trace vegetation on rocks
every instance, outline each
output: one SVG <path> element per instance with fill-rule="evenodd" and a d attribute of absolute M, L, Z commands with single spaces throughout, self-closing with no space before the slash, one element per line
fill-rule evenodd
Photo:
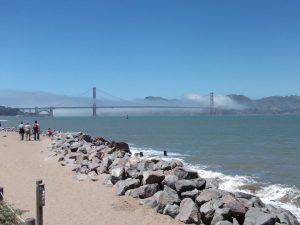
<path fill-rule="evenodd" d="M 2 201 L 1 203 L 0 201 L 0 224 L 3 225 L 19 225 L 20 223 L 17 218 L 16 215 L 20 215 L 19 216 L 23 213 L 23 211 L 19 209 L 15 209 L 11 207 L 12 208 L 14 212 L 12 212 L 6 203 Z"/>

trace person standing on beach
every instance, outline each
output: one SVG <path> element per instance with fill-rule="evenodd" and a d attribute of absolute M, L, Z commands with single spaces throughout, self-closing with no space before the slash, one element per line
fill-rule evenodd
<path fill-rule="evenodd" d="M 33 125 L 34 140 L 39 140 L 39 132 L 40 128 L 39 130 L 39 125 L 37 121 L 35 121 Z"/>
<path fill-rule="evenodd" d="M 25 131 L 23 122 L 20 122 L 19 127 L 18 125 L 20 137 L 21 142 L 23 139 L 24 141 L 24 135 Z"/>
<path fill-rule="evenodd" d="M 25 130 L 25 134 L 26 140 L 30 141 L 31 131 L 31 125 L 28 123 L 27 122 L 24 128 Z"/>

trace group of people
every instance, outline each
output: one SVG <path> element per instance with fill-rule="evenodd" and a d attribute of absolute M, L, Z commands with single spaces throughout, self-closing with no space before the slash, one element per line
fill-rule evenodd
<path fill-rule="evenodd" d="M 20 122 L 19 127 L 20 140 L 24 140 L 24 135 L 26 139 L 28 141 L 32 140 L 31 139 L 31 135 L 33 132 L 34 138 L 34 140 L 39 140 L 40 127 L 37 121 L 36 120 L 32 126 L 28 123 L 24 124 L 23 122 Z"/>
<path fill-rule="evenodd" d="M 31 140 L 31 136 L 33 133 L 34 139 L 35 140 L 40 140 L 40 126 L 37 121 L 35 121 L 32 126 L 28 123 L 25 124 L 22 122 L 21 121 L 18 127 L 19 129 L 20 139 L 21 141 L 24 140 L 24 136 L 26 140 L 29 141 Z M 49 129 L 48 127 L 47 134 L 49 136 L 51 136 L 53 132 L 50 127 Z"/>
<path fill-rule="evenodd" d="M 24 124 L 23 122 L 20 122 L 19 127 L 19 132 L 21 141 L 23 141 L 25 136 L 26 141 L 30 141 L 31 134 L 33 133 L 34 140 L 36 141 L 40 140 L 40 126 L 37 121 L 34 121 L 33 125 L 32 126 L 28 123 Z"/>

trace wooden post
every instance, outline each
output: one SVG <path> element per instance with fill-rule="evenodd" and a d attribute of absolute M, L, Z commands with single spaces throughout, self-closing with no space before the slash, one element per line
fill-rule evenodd
<path fill-rule="evenodd" d="M 45 185 L 44 185 L 42 180 L 37 180 L 36 183 L 36 213 L 37 225 L 43 225 L 43 207 L 45 204 Z"/>
<path fill-rule="evenodd" d="M 28 218 L 27 220 L 26 218 L 24 225 L 35 225 L 35 219 L 33 218 Z"/>
<path fill-rule="evenodd" d="M 0 187 L 0 194 L 1 192 L 0 197 L 0 202 L 4 200 L 3 198 L 4 192 L 4 188 L 2 187 Z"/>
<path fill-rule="evenodd" d="M 140 154 L 140 157 L 143 157 L 143 152 L 138 153 Z"/>
<path fill-rule="evenodd" d="M 167 151 L 164 151 L 164 156 L 167 156 Z"/>

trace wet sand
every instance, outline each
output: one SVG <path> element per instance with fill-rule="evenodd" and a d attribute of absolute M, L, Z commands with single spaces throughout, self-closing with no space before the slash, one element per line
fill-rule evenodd
<path fill-rule="evenodd" d="M 103 185 L 101 181 L 94 182 L 90 181 L 82 181 L 80 182 L 73 178 L 73 173 L 67 168 L 62 166 L 54 159 L 48 159 L 48 153 L 47 148 L 51 141 L 46 137 L 41 137 L 41 141 L 20 141 L 17 133 L 12 133 L 0 132 L 0 186 L 4 187 L 4 195 L 6 200 L 17 208 L 28 210 L 22 217 L 24 218 L 35 217 L 35 186 L 36 180 L 42 179 L 45 184 L 46 194 L 46 205 L 44 208 L 44 225 L 110 225 L 108 224 L 121 225 L 182 225 L 183 223 L 177 221 L 168 216 L 157 214 L 154 209 L 144 206 L 139 205 L 138 202 L 130 197 L 122 196 L 123 197 L 116 196 L 114 188 Z"/>

